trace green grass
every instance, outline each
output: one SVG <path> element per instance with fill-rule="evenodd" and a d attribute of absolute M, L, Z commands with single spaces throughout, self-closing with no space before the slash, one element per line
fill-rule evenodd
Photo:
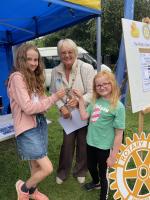
<path fill-rule="evenodd" d="M 98 199 L 99 191 L 94 191 L 88 192 L 84 191 L 77 181 L 70 175 L 67 181 L 65 181 L 62 185 L 58 185 L 55 183 L 56 171 L 58 165 L 59 153 L 60 148 L 62 141 L 62 130 L 57 121 L 58 116 L 58 112 L 55 107 L 52 107 L 48 113 L 47 112 L 47 117 L 53 121 L 49 126 L 49 151 L 48 155 L 53 164 L 54 168 L 54 172 L 42 182 L 39 186 L 40 190 L 49 196 L 50 200 L 94 200 Z M 16 148 L 15 139 L 11 139 L 0 143 L 0 200 L 17 200 L 16 194 L 15 187 L 14 188 L 15 182 L 19 179 L 26 180 L 29 175 L 29 170 L 27 162 L 20 161 L 18 157 L 16 152 Z M 132 114 L 131 111 L 130 105 L 127 105 L 126 114 L 126 126 L 125 137 L 130 136 L 132 140 L 132 134 L 138 130 L 138 114 Z M 145 115 L 144 131 L 148 133 L 150 132 L 149 122 L 150 120 L 150 115 Z M 114 191 L 110 191 L 109 200 L 113 200 Z M 90 180 L 90 177 L 88 173 L 86 181 Z"/>

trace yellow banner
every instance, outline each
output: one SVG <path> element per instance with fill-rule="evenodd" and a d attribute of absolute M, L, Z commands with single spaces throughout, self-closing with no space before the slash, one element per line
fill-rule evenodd
<path fill-rule="evenodd" d="M 95 9 L 101 10 L 101 0 L 64 0 L 75 4 L 79 4 L 83 6 L 89 7 Z"/>

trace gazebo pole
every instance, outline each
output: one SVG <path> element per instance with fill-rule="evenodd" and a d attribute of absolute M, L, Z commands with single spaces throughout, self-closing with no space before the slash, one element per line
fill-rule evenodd
<path fill-rule="evenodd" d="M 96 34 L 97 48 L 97 71 L 100 71 L 101 69 L 102 58 L 101 53 L 101 16 L 100 16 L 96 18 Z"/>

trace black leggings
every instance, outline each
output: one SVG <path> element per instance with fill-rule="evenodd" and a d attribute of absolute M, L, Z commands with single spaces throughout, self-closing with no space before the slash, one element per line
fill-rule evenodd
<path fill-rule="evenodd" d="M 92 178 L 93 183 L 97 184 L 98 183 L 100 182 L 101 186 L 100 200 L 106 200 L 107 198 L 108 191 L 109 185 L 107 174 L 107 165 L 106 161 L 109 156 L 110 152 L 110 150 L 104 150 L 94 147 L 87 145 L 87 161 L 88 169 Z"/>

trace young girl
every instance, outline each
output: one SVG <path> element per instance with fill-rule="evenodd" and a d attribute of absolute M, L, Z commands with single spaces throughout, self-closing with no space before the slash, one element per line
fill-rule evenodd
<path fill-rule="evenodd" d="M 17 145 L 18 152 L 22 160 L 28 160 L 30 164 L 31 170 L 31 177 L 24 182 L 21 180 L 16 181 L 16 188 L 18 196 L 18 200 L 27 200 L 31 199 L 40 200 L 48 200 L 48 197 L 37 190 L 37 184 L 40 182 L 52 172 L 53 168 L 51 162 L 47 156 L 48 134 L 48 130 L 46 120 L 44 116 L 44 112 L 54 104 L 54 103 L 65 95 L 65 91 L 61 90 L 49 97 L 46 96 L 44 90 L 44 69 L 38 49 L 34 46 L 30 44 L 24 44 L 20 46 L 16 55 L 16 61 L 14 69 L 14 72 L 10 75 L 8 83 L 8 91 L 10 99 L 10 103 L 13 117 L 16 137 Z"/>
<path fill-rule="evenodd" d="M 99 189 L 101 186 L 100 200 L 106 200 L 108 196 L 108 188 L 109 188 L 107 175 L 107 171 L 108 167 L 112 167 L 114 165 L 116 158 L 116 154 L 118 153 L 122 140 L 123 130 L 125 127 L 125 109 L 123 105 L 119 100 L 119 90 L 114 76 L 111 72 L 107 71 L 101 71 L 95 76 L 93 84 L 93 99 L 90 105 L 85 109 L 83 98 L 79 91 L 74 90 L 75 95 L 79 98 L 79 106 L 81 117 L 84 120 L 90 118 L 89 122 L 87 138 L 87 152 L 88 168 L 92 178 L 92 182 L 85 184 L 84 186 L 86 190 Z"/>

